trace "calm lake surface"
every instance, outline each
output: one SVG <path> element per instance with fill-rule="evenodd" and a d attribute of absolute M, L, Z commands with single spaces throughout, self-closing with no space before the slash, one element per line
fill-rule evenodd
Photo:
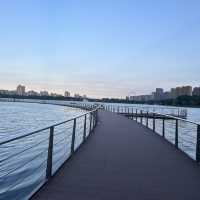
<path fill-rule="evenodd" d="M 0 200 L 22 200 L 27 199 L 32 192 L 45 182 L 48 144 L 49 129 L 31 136 L 12 142 L 0 146 Z M 86 112 L 80 109 L 72 108 L 64 106 L 60 106 L 34 103 L 0 102 L 0 142 L 38 130 L 70 119 Z M 70 155 L 71 142 L 71 138 L 73 127 L 73 120 L 72 122 L 55 127 L 54 134 L 53 166 L 53 174 Z M 83 132 L 84 118 L 77 119 L 77 126 L 75 148 L 78 148 L 83 139 Z M 87 135 L 90 129 L 87 126 Z M 89 116 L 86 121 L 89 122 Z"/>

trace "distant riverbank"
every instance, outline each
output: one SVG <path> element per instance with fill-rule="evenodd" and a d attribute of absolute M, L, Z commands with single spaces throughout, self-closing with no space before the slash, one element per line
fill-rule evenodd
<path fill-rule="evenodd" d="M 157 101 L 153 100 L 149 101 L 132 101 L 124 99 L 110 98 L 104 98 L 100 99 L 92 98 L 88 98 L 86 99 L 90 102 L 109 103 L 114 103 L 133 104 L 138 104 L 157 105 L 161 105 L 170 106 L 183 107 L 200 108 L 200 96 L 181 96 L 175 99 L 170 99 Z M 15 100 L 20 99 L 47 100 L 66 101 L 77 101 L 81 102 L 84 100 L 81 98 L 68 97 L 60 96 L 56 97 L 50 96 L 27 96 L 7 95 L 0 95 L 0 98 L 6 98 L 17 99 Z"/>
<path fill-rule="evenodd" d="M 175 99 L 172 99 L 156 101 L 155 100 L 149 101 L 133 101 L 122 99 L 102 99 L 101 102 L 110 103 L 116 103 L 131 104 L 135 104 L 158 105 L 170 106 L 181 107 L 187 107 L 196 108 L 200 108 L 200 96 L 181 96 Z"/>

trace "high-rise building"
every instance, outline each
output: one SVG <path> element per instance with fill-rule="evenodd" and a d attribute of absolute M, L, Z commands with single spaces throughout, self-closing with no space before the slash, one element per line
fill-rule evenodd
<path fill-rule="evenodd" d="M 181 96 L 192 96 L 192 87 L 190 86 L 183 86 L 181 89 Z"/>
<path fill-rule="evenodd" d="M 171 96 L 171 92 L 167 91 L 165 93 L 164 91 L 163 98 L 165 100 L 167 100 L 173 98 Z"/>
<path fill-rule="evenodd" d="M 176 89 L 175 88 L 171 88 L 171 98 L 173 99 L 177 98 Z"/>
<path fill-rule="evenodd" d="M 70 92 L 66 91 L 65 92 L 64 96 L 66 97 L 70 97 Z"/>
<path fill-rule="evenodd" d="M 157 100 L 162 100 L 164 96 L 164 90 L 161 88 L 156 88 L 156 92 L 154 94 L 154 99 Z"/>
<path fill-rule="evenodd" d="M 140 101 L 145 102 L 153 100 L 153 95 L 140 95 L 138 96 L 130 96 L 128 99 L 131 101 L 135 101 L 142 102 Z"/>
<path fill-rule="evenodd" d="M 35 91 L 32 90 L 27 92 L 27 96 L 39 96 L 39 94 Z"/>
<path fill-rule="evenodd" d="M 200 87 L 195 87 L 193 90 L 193 91 L 192 95 L 195 96 L 200 96 Z"/>
<path fill-rule="evenodd" d="M 74 97 L 77 98 L 81 98 L 81 95 L 78 94 L 74 94 Z"/>
<path fill-rule="evenodd" d="M 16 90 L 16 94 L 20 96 L 24 96 L 25 94 L 25 86 L 21 85 L 18 85 Z"/>
<path fill-rule="evenodd" d="M 49 95 L 48 91 L 41 91 L 40 94 L 40 96 L 49 96 Z"/>
<path fill-rule="evenodd" d="M 192 96 L 192 87 L 190 86 L 183 86 L 181 87 L 172 88 L 171 91 L 171 97 L 174 99 L 180 96 Z"/>

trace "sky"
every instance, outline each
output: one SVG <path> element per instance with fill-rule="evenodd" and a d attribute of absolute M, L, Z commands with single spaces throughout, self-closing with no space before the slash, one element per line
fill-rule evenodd
<path fill-rule="evenodd" d="M 200 86 L 200 0 L 170 0 L 166 1 L 154 0 L 34 0 L 7 0 L 0 3 L 0 89 L 15 89 L 18 84 L 24 84 L 28 90 L 47 90 L 51 92 L 64 93 L 65 90 L 75 93 L 86 94 L 90 97 L 114 97 L 123 98 L 128 95 L 150 94 L 156 87 L 161 87 L 168 91 L 171 87 L 185 85 Z"/>

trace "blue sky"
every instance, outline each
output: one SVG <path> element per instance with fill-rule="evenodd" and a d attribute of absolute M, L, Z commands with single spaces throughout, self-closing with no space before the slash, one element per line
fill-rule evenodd
<path fill-rule="evenodd" d="M 9 0 L 0 2 L 0 88 L 13 89 L 20 83 L 27 85 L 27 89 L 56 91 L 62 93 L 66 90 L 83 94 L 93 97 L 123 97 L 130 94 L 138 94 L 149 93 L 156 87 L 167 89 L 174 86 L 189 84 L 195 86 L 200 84 L 200 8 L 200 0 L 170 0 L 166 1 L 154 0 L 86 0 L 18 0 Z"/>

